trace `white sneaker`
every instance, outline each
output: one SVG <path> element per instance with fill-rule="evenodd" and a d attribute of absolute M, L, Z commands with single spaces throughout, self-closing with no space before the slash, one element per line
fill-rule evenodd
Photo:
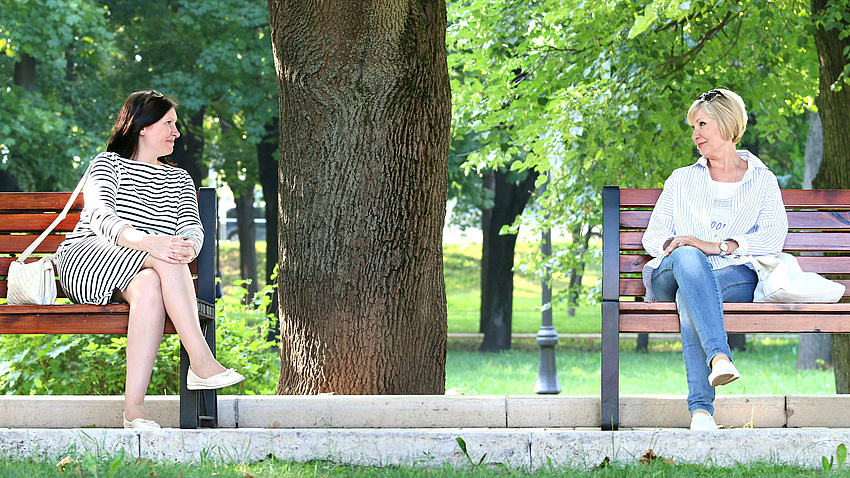
<path fill-rule="evenodd" d="M 714 387 L 725 385 L 741 377 L 740 374 L 732 363 L 725 359 L 722 358 L 717 360 L 712 368 L 712 371 L 708 378 L 710 385 Z"/>
<path fill-rule="evenodd" d="M 710 431 L 717 430 L 718 427 L 712 416 L 704 413 L 694 413 L 691 422 L 690 426 L 690 430 L 695 431 Z"/>

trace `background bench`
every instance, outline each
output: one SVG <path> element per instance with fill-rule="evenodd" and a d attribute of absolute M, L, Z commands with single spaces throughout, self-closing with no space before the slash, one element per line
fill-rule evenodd
<path fill-rule="evenodd" d="M 4 304 L 0 306 L 0 334 L 127 334 L 129 305 L 125 304 L 89 305 L 14 306 Z M 0 193 L 0 297 L 6 298 L 8 265 L 53 221 L 69 199 L 71 193 Z M 214 188 L 201 188 L 199 192 L 199 211 L 205 234 L 203 247 L 198 257 L 190 265 L 198 295 L 201 327 L 211 349 L 215 355 L 215 275 L 216 253 L 215 234 L 217 221 L 216 208 L 216 193 Z M 189 363 L 187 353 L 181 344 L 180 371 L 180 428 L 218 427 L 216 390 L 191 391 L 185 386 Z M 27 262 L 55 251 L 64 238 L 64 234 L 71 231 L 79 220 L 83 199 L 81 194 L 66 217 L 35 251 Z M 164 333 L 173 334 L 175 330 L 170 320 L 166 320 Z M 57 281 L 58 297 L 66 297 Z"/>
<path fill-rule="evenodd" d="M 640 274 L 643 266 L 650 258 L 644 250 L 641 241 L 653 208 L 660 194 L 660 189 L 620 189 L 614 185 L 603 189 L 603 279 L 601 377 L 601 421 L 603 430 L 617 430 L 619 421 L 619 333 L 679 333 L 679 320 L 674 302 L 642 303 L 645 290 Z M 850 292 L 850 240 L 850 190 L 782 190 L 782 196 L 788 213 L 789 231 L 783 250 L 798 255 L 798 261 L 803 271 L 816 272 L 846 285 L 845 299 Z M 833 304 L 745 303 L 724 303 L 724 322 L 728 333 L 850 333 L 850 303 L 841 302 Z"/>

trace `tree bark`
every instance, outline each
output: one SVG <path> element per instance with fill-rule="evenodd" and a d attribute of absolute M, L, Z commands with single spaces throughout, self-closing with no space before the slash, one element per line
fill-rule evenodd
<path fill-rule="evenodd" d="M 490 171 L 485 174 L 483 180 L 484 187 L 493 191 L 493 207 L 482 211 L 482 228 L 483 234 L 481 268 L 481 290 L 480 331 L 485 335 L 478 351 L 487 352 L 495 352 L 511 349 L 513 278 L 514 257 L 517 235 L 500 235 L 502 227 L 513 223 L 517 216 L 521 214 L 532 194 L 538 173 L 530 170 L 525 179 L 519 182 L 508 180 L 511 175 L 508 171 Z"/>
<path fill-rule="evenodd" d="M 279 118 L 274 118 L 265 125 L 266 134 L 257 146 L 258 166 L 259 176 L 265 203 L 266 235 L 266 261 L 265 280 L 267 285 L 272 284 L 272 275 L 279 260 L 278 221 L 279 208 L 278 193 L 278 175 L 279 161 L 275 153 L 278 149 L 280 130 Z M 267 335 L 267 342 L 279 342 L 279 303 L 277 294 L 273 294 L 268 313 L 274 313 L 274 318 Z"/>
<path fill-rule="evenodd" d="M 813 187 L 817 189 L 843 189 L 850 188 L 850 161 L 846 158 L 850 147 L 850 116 L 846 114 L 850 109 L 850 85 L 843 81 L 841 85 L 833 85 L 838 81 L 847 61 L 843 52 L 845 48 L 850 48 L 850 37 L 841 39 L 841 29 L 834 28 L 828 29 L 816 24 L 814 37 L 819 59 L 819 93 L 816 101 L 823 125 L 823 156 L 819 171 L 813 182 Z M 850 393 L 850 336 L 846 334 L 833 334 L 832 339 L 832 354 L 834 366 L 836 393 Z M 850 13 L 850 4 L 826 0 L 812 0 L 812 17 L 816 21 L 828 7 L 839 6 Z M 848 28 L 847 23 L 842 23 L 843 30 Z"/>
<path fill-rule="evenodd" d="M 442 257 L 442 233 L 447 195 L 447 172 L 451 108 L 446 53 L 446 6 L 443 0 L 347 0 L 320 3 L 301 0 L 268 0 L 281 106 L 280 167 L 280 269 L 278 283 L 281 325 L 281 375 L 278 394 L 444 394 L 447 326 Z"/>
<path fill-rule="evenodd" d="M 246 305 L 251 304 L 254 296 L 258 289 L 258 279 L 256 249 L 256 232 L 253 189 L 241 190 L 232 186 L 236 208 L 237 232 L 239 238 L 240 260 L 240 278 L 248 282 L 245 286 L 247 293 L 245 300 Z M 244 184 L 242 189 L 246 189 Z"/>

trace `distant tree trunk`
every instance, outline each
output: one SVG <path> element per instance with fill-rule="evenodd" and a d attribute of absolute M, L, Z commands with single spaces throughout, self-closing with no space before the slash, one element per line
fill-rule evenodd
<path fill-rule="evenodd" d="M 37 87 L 36 67 L 37 63 L 36 59 L 27 53 L 22 53 L 19 61 L 14 64 L 14 84 L 23 88 L 28 91 L 32 92 L 36 91 Z"/>
<path fill-rule="evenodd" d="M 517 216 L 522 213 L 533 192 L 536 179 L 539 174 L 530 170 L 524 180 L 517 182 L 510 181 L 511 173 L 506 171 L 490 171 L 484 175 L 483 182 L 484 187 L 493 191 L 493 208 L 482 210 L 482 228 L 483 234 L 481 268 L 481 290 L 480 331 L 485 335 L 479 349 L 483 352 L 495 352 L 511 349 L 513 280 L 513 269 L 515 248 L 517 235 L 500 235 L 502 227 L 513 223 Z"/>
<path fill-rule="evenodd" d="M 850 85 L 839 78 L 847 62 L 844 50 L 850 47 L 850 37 L 841 38 L 842 31 L 850 27 L 846 22 L 841 22 L 839 28 L 825 29 L 817 24 L 814 36 L 819 58 L 819 93 L 816 101 L 823 125 L 823 157 L 819 171 L 812 183 L 815 189 L 843 189 L 850 188 L 850 163 L 847 156 L 850 149 L 850 117 L 847 113 L 850 109 Z M 836 393 L 850 393 L 850 337 L 846 334 L 833 334 L 832 339 L 832 352 L 834 367 Z M 816 21 L 828 6 L 839 6 L 844 9 L 844 19 L 850 12 L 850 6 L 842 1 L 838 3 L 827 0 L 812 0 L 812 16 Z M 833 88 L 835 81 L 842 81 L 841 89 Z"/>
<path fill-rule="evenodd" d="M 280 169 L 280 255 L 279 292 L 281 325 L 281 375 L 278 394 L 444 394 L 447 319 L 442 257 L 442 233 L 445 217 L 451 113 L 450 90 L 446 57 L 446 3 L 442 0 L 342 0 L 335 2 L 309 2 L 298 0 L 269 0 L 272 39 L 281 101 Z"/>
<path fill-rule="evenodd" d="M 812 189 L 812 183 L 819 170 L 822 161 L 823 149 L 823 128 L 819 113 L 815 111 L 808 112 L 809 124 L 809 130 L 807 138 L 804 161 L 804 168 L 803 189 Z"/>
<path fill-rule="evenodd" d="M 569 317 L 574 317 L 578 306 L 578 298 L 581 290 L 581 286 L 586 266 L 586 260 L 580 260 L 575 267 L 570 269 L 569 291 L 568 314 Z M 592 227 L 588 227 L 583 234 L 582 230 L 587 224 L 578 224 L 572 231 L 572 237 L 574 241 L 578 238 L 581 238 L 580 248 L 576 251 L 577 257 L 584 257 L 589 247 L 589 241 L 593 236 Z"/>
<path fill-rule="evenodd" d="M 236 207 L 237 231 L 239 239 L 240 259 L 240 278 L 250 283 L 245 285 L 247 292 L 245 299 L 246 305 L 250 304 L 258 289 L 258 279 L 256 249 L 256 232 L 253 189 L 247 187 L 243 184 L 241 188 L 232 188 Z"/>
<path fill-rule="evenodd" d="M 275 155 L 279 145 L 280 129 L 279 118 L 276 117 L 265 125 L 266 134 L 257 146 L 258 166 L 259 176 L 265 203 L 266 235 L 266 261 L 265 280 L 267 285 L 272 284 L 272 274 L 279 260 L 278 221 L 278 179 L 279 157 Z M 276 343 L 279 339 L 279 304 L 277 294 L 273 294 L 269 312 L 274 313 L 274 318 L 267 335 L 267 341 Z"/>
<path fill-rule="evenodd" d="M 175 143 L 174 153 L 169 158 L 180 167 L 186 170 L 192 178 L 196 188 L 201 187 L 203 179 L 207 178 L 209 174 L 203 163 L 204 140 L 203 129 L 203 121 L 206 107 L 202 107 L 200 110 L 189 115 L 180 117 L 182 126 L 179 128 L 181 135 Z"/>
<path fill-rule="evenodd" d="M 819 360 L 825 365 L 832 365 L 832 353 L 831 336 L 827 334 L 800 334 L 796 370 L 814 369 L 819 367 Z M 823 150 L 823 136 L 822 123 L 818 112 L 814 111 L 808 113 L 809 123 L 810 128 L 808 133 L 805 153 L 803 189 L 812 189 L 812 181 L 818 172 L 822 158 Z"/>

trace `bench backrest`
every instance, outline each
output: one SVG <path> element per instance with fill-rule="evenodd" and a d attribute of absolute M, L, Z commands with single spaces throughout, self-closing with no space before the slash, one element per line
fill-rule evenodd
<path fill-rule="evenodd" d="M 68 192 L 37 192 L 35 193 L 0 193 L 0 298 L 5 298 L 7 291 L 7 276 L 10 264 L 49 226 L 62 210 L 72 194 Z M 76 200 L 66 217 L 42 243 L 26 261 L 29 262 L 41 256 L 54 253 L 68 232 L 72 231 L 79 220 L 83 204 L 82 194 Z M 213 188 L 201 188 L 201 200 L 205 196 L 212 200 L 212 221 L 205 217 L 210 214 L 202 214 L 202 221 L 208 230 L 207 224 L 212 224 L 212 232 L 207 232 L 204 247 L 214 248 L 214 221 L 215 213 L 214 198 L 215 192 Z M 199 258 L 190 264 L 197 291 Z M 65 297 L 64 292 L 57 282 L 58 297 Z M 214 293 L 211 298 L 204 300 L 214 301 Z M 210 289 L 207 284 L 201 288 Z M 209 272 L 211 279 L 214 272 Z M 207 290 L 206 296 L 211 295 Z"/>
<path fill-rule="evenodd" d="M 815 272 L 846 285 L 845 297 L 850 296 L 850 204 L 850 190 L 782 190 L 782 197 L 788 213 L 789 231 L 783 250 L 796 255 L 801 268 L 808 272 Z M 620 298 L 640 298 L 646 293 L 640 274 L 643 266 L 650 258 L 643 248 L 641 241 L 653 208 L 660 194 L 661 189 L 620 189 L 616 187 L 605 187 L 603 194 L 603 295 L 605 300 L 616 300 Z M 619 280 L 605 280 L 615 277 Z"/>

